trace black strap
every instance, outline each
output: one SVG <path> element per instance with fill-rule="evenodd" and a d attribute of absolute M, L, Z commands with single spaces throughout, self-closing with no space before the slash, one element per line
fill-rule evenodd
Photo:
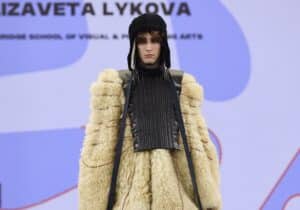
<path fill-rule="evenodd" d="M 180 106 L 180 103 L 178 97 L 176 93 L 176 88 L 171 76 L 170 72 L 168 70 L 168 73 L 173 91 L 171 92 L 175 93 L 173 95 L 175 101 L 174 105 L 175 111 L 176 116 L 179 123 L 179 125 L 182 136 L 184 147 L 188 163 L 190 173 L 192 181 L 194 193 L 196 197 L 197 207 L 198 205 L 199 210 L 202 210 L 202 206 L 199 195 L 198 190 L 197 184 L 195 176 L 194 167 L 190 151 L 188 146 L 187 139 L 185 131 L 184 124 L 182 117 Z"/>
<path fill-rule="evenodd" d="M 128 106 L 130 98 L 129 94 L 130 94 L 131 91 L 130 91 L 133 78 L 131 75 L 130 80 L 130 81 L 127 87 L 126 88 L 126 100 L 124 106 L 124 110 L 122 114 L 122 118 L 121 121 L 118 136 L 118 140 L 115 149 L 114 165 L 112 173 L 112 177 L 111 182 L 110 189 L 108 197 L 108 201 L 107 210 L 112 210 L 113 206 L 114 206 L 115 200 L 117 178 L 119 166 L 123 143 L 126 118 L 128 110 Z"/>

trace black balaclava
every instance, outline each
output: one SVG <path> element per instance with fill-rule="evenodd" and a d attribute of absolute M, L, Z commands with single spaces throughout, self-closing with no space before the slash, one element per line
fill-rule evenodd
<path fill-rule="evenodd" d="M 136 39 L 138 33 L 143 32 L 158 31 L 163 34 L 161 45 L 161 50 L 159 59 L 161 70 L 162 68 L 164 78 L 168 78 L 167 72 L 171 65 L 170 60 L 170 51 L 167 39 L 167 27 L 165 22 L 162 17 L 157 14 L 151 13 L 145 13 L 133 19 L 129 27 L 129 31 L 128 31 L 130 42 L 130 49 L 127 57 L 128 69 L 133 72 L 134 77 L 136 78 L 138 74 L 138 69 L 136 68 L 137 60 L 137 51 L 135 39 Z"/>

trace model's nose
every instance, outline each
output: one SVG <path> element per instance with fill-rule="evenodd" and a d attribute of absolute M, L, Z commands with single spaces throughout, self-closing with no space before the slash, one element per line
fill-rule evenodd
<path fill-rule="evenodd" d="M 152 47 L 151 43 L 147 42 L 146 46 L 146 50 L 151 50 L 152 48 Z"/>

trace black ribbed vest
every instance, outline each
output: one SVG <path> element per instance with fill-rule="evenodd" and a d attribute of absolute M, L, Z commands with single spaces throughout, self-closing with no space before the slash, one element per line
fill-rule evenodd
<path fill-rule="evenodd" d="M 162 70 L 158 68 L 154 69 L 147 69 L 139 67 L 138 71 L 139 73 L 139 79 L 133 87 L 128 109 L 129 114 L 131 121 L 131 125 L 134 142 L 133 142 L 135 152 L 158 148 L 173 149 L 179 149 L 178 138 L 179 129 L 174 110 L 174 102 L 171 91 L 172 91 L 169 80 L 164 80 Z"/>

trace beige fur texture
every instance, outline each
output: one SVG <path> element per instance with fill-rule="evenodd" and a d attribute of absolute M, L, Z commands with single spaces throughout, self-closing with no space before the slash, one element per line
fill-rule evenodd
<path fill-rule="evenodd" d="M 181 136 L 179 134 L 180 151 L 173 151 L 162 149 L 140 152 L 133 152 L 133 143 L 129 118 L 127 116 L 123 147 L 116 188 L 116 202 L 113 209 L 118 210 L 197 210 L 189 170 Z M 90 87 L 91 98 L 90 107 L 91 112 L 85 131 L 85 137 L 83 142 L 79 164 L 80 166 L 78 187 L 79 203 L 79 210 L 106 210 L 107 201 L 113 165 L 114 149 L 117 139 L 120 118 L 125 100 L 122 88 L 122 81 L 116 69 L 104 69 L 99 75 L 98 79 Z M 182 89 L 180 97 L 180 103 L 189 146 L 191 150 L 196 176 L 199 194 L 204 210 L 221 210 L 222 204 L 219 164 L 216 149 L 208 134 L 206 123 L 201 113 L 201 107 L 203 100 L 203 88 L 191 74 L 184 73 L 182 83 Z"/>

